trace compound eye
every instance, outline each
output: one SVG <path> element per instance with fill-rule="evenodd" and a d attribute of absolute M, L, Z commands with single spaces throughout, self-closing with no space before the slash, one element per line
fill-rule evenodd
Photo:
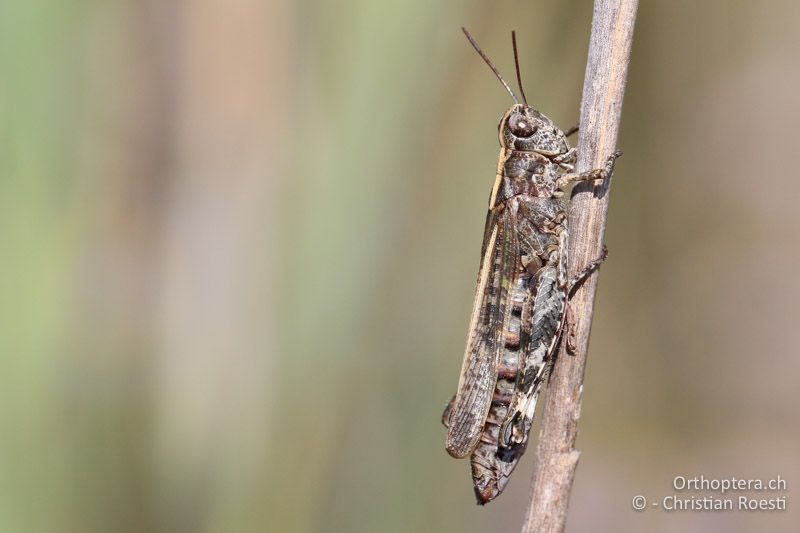
<path fill-rule="evenodd" d="M 514 114 L 509 121 L 509 126 L 512 132 L 516 137 L 527 138 L 533 135 L 537 129 L 530 119 L 520 114 Z"/>

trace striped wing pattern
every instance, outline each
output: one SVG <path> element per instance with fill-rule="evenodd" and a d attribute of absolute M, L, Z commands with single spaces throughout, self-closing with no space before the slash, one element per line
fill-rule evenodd
<path fill-rule="evenodd" d="M 509 304 L 509 290 L 514 284 L 517 271 L 518 246 L 515 227 L 511 222 L 512 215 L 507 208 L 496 214 L 490 212 L 488 218 L 475 301 L 470 321 L 469 335 L 457 393 L 450 407 L 447 417 L 448 434 L 446 441 L 446 448 L 449 454 L 458 458 L 467 456 L 474 450 L 481 435 L 486 417 L 489 411 L 497 379 L 497 367 L 499 358 L 505 343 L 507 315 L 506 310 Z"/>

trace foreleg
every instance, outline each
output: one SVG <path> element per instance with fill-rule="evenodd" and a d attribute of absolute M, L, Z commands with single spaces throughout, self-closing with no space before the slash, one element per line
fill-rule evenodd
<path fill-rule="evenodd" d="M 603 167 L 579 173 L 568 173 L 563 175 L 557 180 L 556 185 L 557 189 L 563 190 L 571 184 L 581 181 L 593 181 L 598 180 L 605 181 L 613 172 L 616 159 L 622 155 L 622 151 L 616 150 L 613 154 L 608 157 Z"/>

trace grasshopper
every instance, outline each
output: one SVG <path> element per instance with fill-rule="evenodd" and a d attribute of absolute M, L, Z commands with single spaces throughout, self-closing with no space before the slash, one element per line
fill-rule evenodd
<path fill-rule="evenodd" d="M 598 268 L 606 256 L 605 246 L 602 254 L 571 279 L 567 275 L 567 248 L 569 233 L 564 195 L 568 186 L 580 181 L 603 181 L 611 175 L 619 150 L 608 157 L 604 167 L 580 173 L 573 172 L 577 149 L 570 147 L 566 134 L 547 117 L 528 105 L 521 82 L 515 32 L 512 37 L 517 77 L 522 103 L 466 29 L 462 28 L 468 40 L 512 97 L 514 103 L 503 115 L 498 126 L 500 153 L 495 180 L 489 200 L 475 300 L 471 315 L 467 343 L 457 391 L 445 410 L 442 420 L 447 429 L 446 451 L 455 458 L 470 456 L 474 489 L 479 504 L 489 503 L 503 491 L 516 465 L 526 448 L 539 393 L 551 370 L 563 332 L 570 330 L 568 304 L 573 291 Z"/>

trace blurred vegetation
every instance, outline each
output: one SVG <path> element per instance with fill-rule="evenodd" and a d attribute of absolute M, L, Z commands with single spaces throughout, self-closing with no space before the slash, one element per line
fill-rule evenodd
<path fill-rule="evenodd" d="M 529 453 L 502 499 L 483 509 L 474 506 L 467 465 L 444 454 L 440 413 L 456 384 L 471 303 L 485 207 L 497 159 L 495 126 L 509 99 L 459 33 L 465 24 L 507 76 L 513 76 L 509 29 L 518 30 L 527 98 L 566 129 L 577 120 L 591 13 L 589 0 L 518 2 L 342 2 L 6 0 L 0 6 L 0 389 L 0 532 L 516 531 L 521 524 L 532 460 Z M 615 177 L 607 236 L 611 257 L 602 270 L 579 442 L 582 453 L 568 527 L 575 531 L 787 531 L 798 521 L 791 502 L 793 481 L 800 480 L 797 372 L 798 219 L 792 155 L 797 150 L 799 9 L 795 2 L 682 1 L 641 3 L 619 145 L 626 150 Z M 789 511 L 781 513 L 632 513 L 632 495 L 666 496 L 674 475 L 789 479 Z"/>

